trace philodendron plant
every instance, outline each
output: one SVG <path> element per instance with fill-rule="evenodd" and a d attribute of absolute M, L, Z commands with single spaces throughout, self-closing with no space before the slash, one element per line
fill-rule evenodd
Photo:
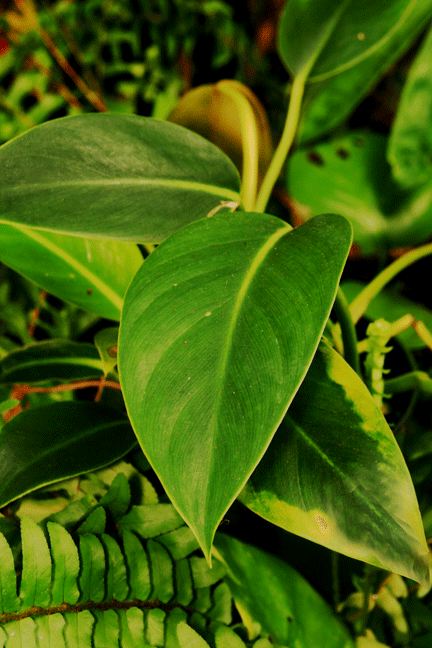
<path fill-rule="evenodd" d="M 297 133 L 312 132 L 319 118 L 344 117 L 373 82 L 432 17 L 432 1 L 387 0 L 380 5 L 366 0 L 290 0 L 282 14 L 278 35 L 279 53 L 293 79 L 286 124 L 279 144 L 263 172 L 269 153 L 267 125 L 256 99 L 236 82 L 224 81 L 215 90 L 238 115 L 243 176 L 219 147 L 179 124 L 126 114 L 91 114 L 55 119 L 8 142 L 0 150 L 0 257 L 4 263 L 58 297 L 120 325 L 119 336 L 112 323 L 97 334 L 94 345 L 54 339 L 2 351 L 0 380 L 13 396 L 3 404 L 5 422 L 0 438 L 0 506 L 7 504 L 37 488 L 106 466 L 124 456 L 138 443 L 180 517 L 186 522 L 210 565 L 215 533 L 236 497 L 251 510 L 284 529 L 342 553 L 423 583 L 429 580 L 429 554 L 412 481 L 398 445 L 382 412 L 382 361 L 391 332 L 370 331 L 365 383 L 359 363 L 354 326 L 372 299 L 399 270 L 432 251 L 427 245 L 401 258 L 358 295 L 350 310 L 338 285 L 352 241 L 351 222 L 337 214 L 319 215 L 294 228 L 265 210 Z M 122 392 L 127 412 L 119 400 L 95 402 L 71 399 L 69 389 L 95 385 Z M 21 409 L 19 397 L 37 391 L 66 398 Z M 205 646 L 182 628 L 183 645 Z M 215 553 L 229 565 L 229 542 Z M 181 105 L 172 118 L 186 124 L 185 107 Z"/>

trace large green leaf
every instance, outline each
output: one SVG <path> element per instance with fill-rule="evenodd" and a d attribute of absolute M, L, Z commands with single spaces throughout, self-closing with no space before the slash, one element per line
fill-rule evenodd
<path fill-rule="evenodd" d="M 322 342 L 303 383 L 266 453 L 241 494 L 240 500 L 258 514 L 285 529 L 344 554 L 420 581 L 429 580 L 428 550 L 412 481 L 400 450 L 387 423 L 361 380 L 338 353 Z"/>
<path fill-rule="evenodd" d="M 346 629 L 333 613 L 330 607 L 292 567 L 280 559 L 224 534 L 217 534 L 215 541 L 216 549 L 228 569 L 225 579 L 229 586 L 244 622 L 248 626 L 247 618 L 261 624 L 263 634 L 268 632 L 273 642 L 298 648 L 324 647 L 329 648 L 355 648 Z"/>
<path fill-rule="evenodd" d="M 423 241 L 430 235 L 432 219 L 432 181 L 412 192 L 402 191 L 393 180 L 390 167 L 386 160 L 387 138 L 379 134 L 364 132 L 355 132 L 306 149 L 298 150 L 290 159 L 287 170 L 287 187 L 300 215 L 306 218 L 325 212 L 339 213 L 349 219 L 353 227 L 354 241 L 363 255 L 375 254 L 379 249 L 403 245 L 414 245 Z"/>
<path fill-rule="evenodd" d="M 405 187 L 416 186 L 432 178 L 432 31 L 430 31 L 409 72 L 408 77 L 403 89 L 396 117 L 393 123 L 389 141 L 388 156 L 395 178 Z"/>
<path fill-rule="evenodd" d="M 351 240 L 351 228 L 346 220 L 338 216 L 319 217 L 294 230 L 274 216 L 250 213 L 229 213 L 206 218 L 182 229 L 161 245 L 146 261 L 132 282 L 126 295 L 119 341 L 119 367 L 123 391 L 129 414 L 140 444 L 174 504 L 196 535 L 204 551 L 208 555 L 216 527 L 263 454 L 309 366 L 330 310 Z"/>
<path fill-rule="evenodd" d="M 78 343 L 67 340 L 52 339 L 25 346 L 10 352 L 0 360 L 0 383 L 5 384 L 20 383 L 34 383 L 57 379 L 70 381 L 94 377 L 97 378 L 103 376 L 102 363 L 98 351 L 94 345 L 83 343 Z"/>
<path fill-rule="evenodd" d="M 0 147 L 0 222 L 13 223 L 74 235 L 128 240 L 159 242 L 187 223 L 203 217 L 223 200 L 239 201 L 239 175 L 233 164 L 216 146 L 181 126 L 135 115 L 105 114 L 92 114 L 62 118 L 51 121 L 24 133 Z"/>
<path fill-rule="evenodd" d="M 135 244 L 122 241 L 90 239 L 43 231 L 18 225 L 8 225 L 0 222 L 0 260 L 44 289 L 62 299 L 108 319 L 119 320 L 125 291 L 131 280 L 143 261 L 142 255 Z"/>
<path fill-rule="evenodd" d="M 291 0 L 286 5 L 279 25 L 278 42 L 281 58 L 290 72 L 295 75 L 307 72 L 310 88 L 306 95 L 305 111 L 306 119 L 302 134 L 304 140 L 314 139 L 329 131 L 344 119 L 369 91 L 379 77 L 409 46 L 432 15 L 432 0 L 381 0 L 378 6 L 373 0 Z"/>
<path fill-rule="evenodd" d="M 119 459 L 134 447 L 136 440 L 127 418 L 122 412 L 96 403 L 82 401 L 54 403 L 43 407 L 25 410 L 6 423 L 0 432 L 0 507 L 29 492 L 42 486 L 103 467 Z"/>

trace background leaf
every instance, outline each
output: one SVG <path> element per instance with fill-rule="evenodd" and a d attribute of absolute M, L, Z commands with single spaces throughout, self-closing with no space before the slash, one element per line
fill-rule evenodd
<path fill-rule="evenodd" d="M 391 129 L 388 150 L 388 158 L 395 178 L 404 187 L 413 187 L 432 179 L 432 32 L 431 29 L 409 71 L 407 79 L 402 91 L 396 116 Z"/>
<path fill-rule="evenodd" d="M 12 351 L 0 360 L 0 384 L 23 383 L 30 384 L 50 380 L 79 380 L 92 377 L 97 378 L 103 375 L 101 359 L 95 346 L 91 344 L 74 342 L 68 340 L 52 339 L 28 345 Z"/>
<path fill-rule="evenodd" d="M 184 225 L 203 217 L 223 200 L 239 201 L 239 177 L 234 165 L 217 147 L 201 137 L 178 125 L 135 115 L 113 114 L 91 114 L 63 118 L 48 122 L 17 137 L 0 148 L 0 164 L 2 171 L 0 182 L 0 220 L 5 223 L 15 223 L 68 234 L 143 242 L 159 242 Z"/>
<path fill-rule="evenodd" d="M 81 401 L 55 403 L 39 408 L 24 410 L 5 424 L 0 433 L 0 507 L 36 488 L 86 472 L 95 470 L 116 461 L 132 449 L 136 442 L 135 437 L 126 416 L 121 412 L 97 403 Z"/>
<path fill-rule="evenodd" d="M 309 67 L 308 90 L 306 94 L 303 115 L 305 119 L 302 130 L 302 141 L 315 139 L 330 131 L 344 119 L 369 91 L 383 73 L 409 46 L 432 15 L 432 2 L 428 0 L 382 0 L 378 6 L 371 0 L 326 0 L 319 2 L 312 0 L 291 0 L 286 5 L 279 24 L 278 45 L 280 55 L 288 70 L 295 76 Z"/>
<path fill-rule="evenodd" d="M 240 498 L 245 505 L 263 517 L 291 532 L 350 556 L 419 581 L 429 581 L 428 550 L 412 481 L 400 450 L 389 427 L 363 382 L 338 353 L 322 342 L 299 391 L 265 455 L 250 479 Z"/>
<path fill-rule="evenodd" d="M 26 227 L 0 223 L 0 257 L 1 261 L 55 296 L 108 319 L 119 320 L 125 291 L 132 278 L 142 263 L 143 257 L 137 246 L 131 243 L 109 240 L 98 240 L 41 231 Z"/>
<path fill-rule="evenodd" d="M 130 418 L 142 447 L 173 503 L 193 530 L 206 554 L 210 549 L 215 528 L 263 454 L 308 368 L 329 313 L 350 243 L 350 227 L 345 219 L 334 215 L 317 218 L 294 230 L 275 217 L 250 213 L 219 214 L 193 224 L 176 233 L 152 254 L 133 280 L 126 297 L 119 337 L 119 366 L 123 392 Z"/>
<path fill-rule="evenodd" d="M 216 549 L 228 569 L 225 579 L 229 586 L 241 615 L 243 610 L 255 621 L 261 623 L 263 634 L 268 633 L 274 642 L 299 648 L 309 648 L 313 646 L 331 648 L 355 648 L 348 632 L 335 616 L 330 608 L 303 578 L 290 566 L 280 559 L 225 534 L 217 534 L 215 541 Z"/>
<path fill-rule="evenodd" d="M 298 151 L 290 158 L 287 170 L 287 187 L 300 218 L 309 218 L 317 214 L 328 212 L 338 213 L 349 219 L 353 227 L 353 237 L 362 255 L 370 255 L 384 248 L 418 244 L 430 236 L 432 216 L 432 182 L 410 192 L 401 190 L 393 179 L 390 167 L 386 160 L 387 138 L 379 134 L 358 131 L 342 137 Z"/>

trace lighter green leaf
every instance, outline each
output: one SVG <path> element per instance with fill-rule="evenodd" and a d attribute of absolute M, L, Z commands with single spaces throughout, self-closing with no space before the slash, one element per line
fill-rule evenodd
<path fill-rule="evenodd" d="M 40 616 L 35 619 L 36 627 L 36 634 L 39 648 L 68 648 L 65 643 L 63 632 L 65 620 L 62 614 L 57 613 L 44 616 Z"/>
<path fill-rule="evenodd" d="M 224 199 L 240 202 L 238 171 L 221 150 L 203 138 L 178 125 L 140 116 L 120 114 L 89 114 L 52 120 L 27 132 L 0 147 L 0 167 L 2 171 L 0 182 L 0 218 L 2 222 L 31 226 L 39 229 L 87 237 L 113 238 L 139 242 L 159 242 L 184 225 L 204 216 Z"/>
<path fill-rule="evenodd" d="M 102 541 L 106 549 L 107 563 L 106 586 L 107 590 L 106 595 L 107 600 L 115 600 L 120 601 L 125 600 L 128 596 L 129 590 L 126 566 L 123 554 L 116 540 L 107 534 L 102 534 Z"/>
<path fill-rule="evenodd" d="M 89 533 L 97 535 L 101 535 L 105 531 L 106 523 L 106 514 L 105 510 L 102 506 L 98 506 L 93 510 L 90 513 L 78 528 L 77 532 L 81 535 Z"/>
<path fill-rule="evenodd" d="M 175 562 L 175 576 L 176 594 L 175 599 L 179 604 L 189 606 L 194 597 L 193 588 L 193 584 L 189 559 L 185 558 Z"/>
<path fill-rule="evenodd" d="M 149 609 L 147 613 L 146 634 L 147 640 L 150 645 L 159 647 L 164 645 L 164 623 L 166 614 L 163 610 L 155 608 L 156 609 Z"/>
<path fill-rule="evenodd" d="M 107 319 L 119 320 L 126 288 L 143 261 L 142 255 L 136 245 L 121 241 L 91 239 L 37 230 L 19 225 L 9 225 L 0 220 L 0 257 L 1 261 L 45 290 L 64 300 Z M 0 208 L 0 219 L 3 212 Z"/>
<path fill-rule="evenodd" d="M 164 603 L 168 603 L 174 596 L 173 569 L 172 559 L 166 549 L 156 541 L 150 539 L 147 543 L 147 548 L 151 569 L 152 590 L 151 595 L 152 600 L 159 600 Z"/>
<path fill-rule="evenodd" d="M 215 640 L 216 648 L 246 648 L 246 646 L 239 636 L 230 627 L 221 626 L 216 630 L 215 635 Z"/>
<path fill-rule="evenodd" d="M 121 630 L 121 644 L 122 648 L 135 648 L 142 645 L 145 648 L 143 643 L 144 631 L 144 622 L 143 611 L 136 607 L 125 610 L 119 609 L 118 612 L 120 620 Z"/>
<path fill-rule="evenodd" d="M 95 536 L 91 534 L 79 535 L 79 551 L 81 566 L 81 570 L 79 578 L 79 586 L 81 593 L 80 602 L 88 602 L 86 601 L 100 602 L 104 600 L 105 592 L 104 573 L 105 575 L 105 553 L 100 540 Z"/>
<path fill-rule="evenodd" d="M 53 565 L 52 599 L 51 603 L 55 606 L 67 603 L 72 605 L 77 603 L 80 597 L 77 581 L 80 567 L 78 552 L 77 548 L 71 536 L 64 527 L 59 524 L 50 521 L 46 524 L 49 535 Z"/>
<path fill-rule="evenodd" d="M 20 589 L 21 605 L 22 610 L 35 606 L 40 607 L 47 607 L 50 602 L 51 569 L 52 565 L 49 548 L 42 530 L 37 523 L 29 518 L 23 518 L 21 521 L 21 529 L 23 560 L 23 564 Z"/>
<path fill-rule="evenodd" d="M 243 503 L 260 515 L 291 532 L 350 556 L 423 582 L 429 579 L 428 549 L 412 481 L 401 452 L 388 425 L 363 382 L 338 353 L 323 343 L 318 350 L 307 376 L 266 454 L 241 495 Z"/>
<path fill-rule="evenodd" d="M 120 636 L 119 620 L 116 611 L 108 609 L 109 610 L 95 610 L 94 613 L 96 620 L 95 630 L 92 638 L 93 642 L 94 648 L 115 648 L 118 646 L 119 634 Z"/>
<path fill-rule="evenodd" d="M 8 639 L 6 643 L 7 648 L 38 648 L 36 641 L 36 626 L 35 622 L 32 618 L 28 617 L 18 621 L 14 621 L 6 625 L 5 630 L 8 636 Z"/>
<path fill-rule="evenodd" d="M 17 586 L 15 569 L 13 555 L 9 545 L 4 535 L 0 533 L 0 613 L 15 612 L 19 606 L 19 601 L 17 597 Z"/>
<path fill-rule="evenodd" d="M 138 272 L 127 293 L 119 337 L 119 368 L 126 405 L 139 442 L 173 503 L 194 532 L 207 557 L 216 527 L 262 456 L 308 368 L 329 313 L 351 240 L 350 226 L 345 219 L 334 215 L 317 218 L 294 230 L 275 217 L 252 213 L 216 214 L 182 229 L 156 249 Z"/>
<path fill-rule="evenodd" d="M 149 598 L 152 586 L 149 566 L 146 552 L 140 541 L 132 532 L 125 530 L 122 535 L 124 552 L 128 567 L 130 591 L 129 597 L 132 599 L 146 600 Z"/>
<path fill-rule="evenodd" d="M 177 635 L 180 648 L 210 648 L 206 641 L 197 633 L 185 622 L 180 622 L 177 626 Z M 235 648 L 234 646 L 231 648 Z"/>
<path fill-rule="evenodd" d="M 66 641 L 68 648 L 92 648 L 91 639 L 95 619 L 89 610 L 84 610 L 74 614 L 68 614 L 66 617 L 66 627 L 64 632 Z"/>

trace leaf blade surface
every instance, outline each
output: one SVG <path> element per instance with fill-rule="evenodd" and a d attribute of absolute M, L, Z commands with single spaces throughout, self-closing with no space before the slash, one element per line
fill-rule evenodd
<path fill-rule="evenodd" d="M 286 417 L 262 461 L 251 477 L 240 498 L 244 504 L 260 515 L 291 532 L 350 556 L 419 581 L 427 581 L 429 577 L 428 550 L 413 485 L 403 457 L 390 429 L 362 381 L 342 358 L 326 344 L 322 342 L 307 375 Z"/>
<path fill-rule="evenodd" d="M 1 221 L 78 236 L 110 238 L 139 242 L 159 242 L 185 224 L 202 217 L 223 200 L 239 201 L 239 175 L 233 164 L 218 148 L 203 138 L 177 125 L 134 115 L 98 114 L 67 117 L 48 122 L 12 140 L 0 148 L 0 164 L 3 173 L 0 182 Z"/>

